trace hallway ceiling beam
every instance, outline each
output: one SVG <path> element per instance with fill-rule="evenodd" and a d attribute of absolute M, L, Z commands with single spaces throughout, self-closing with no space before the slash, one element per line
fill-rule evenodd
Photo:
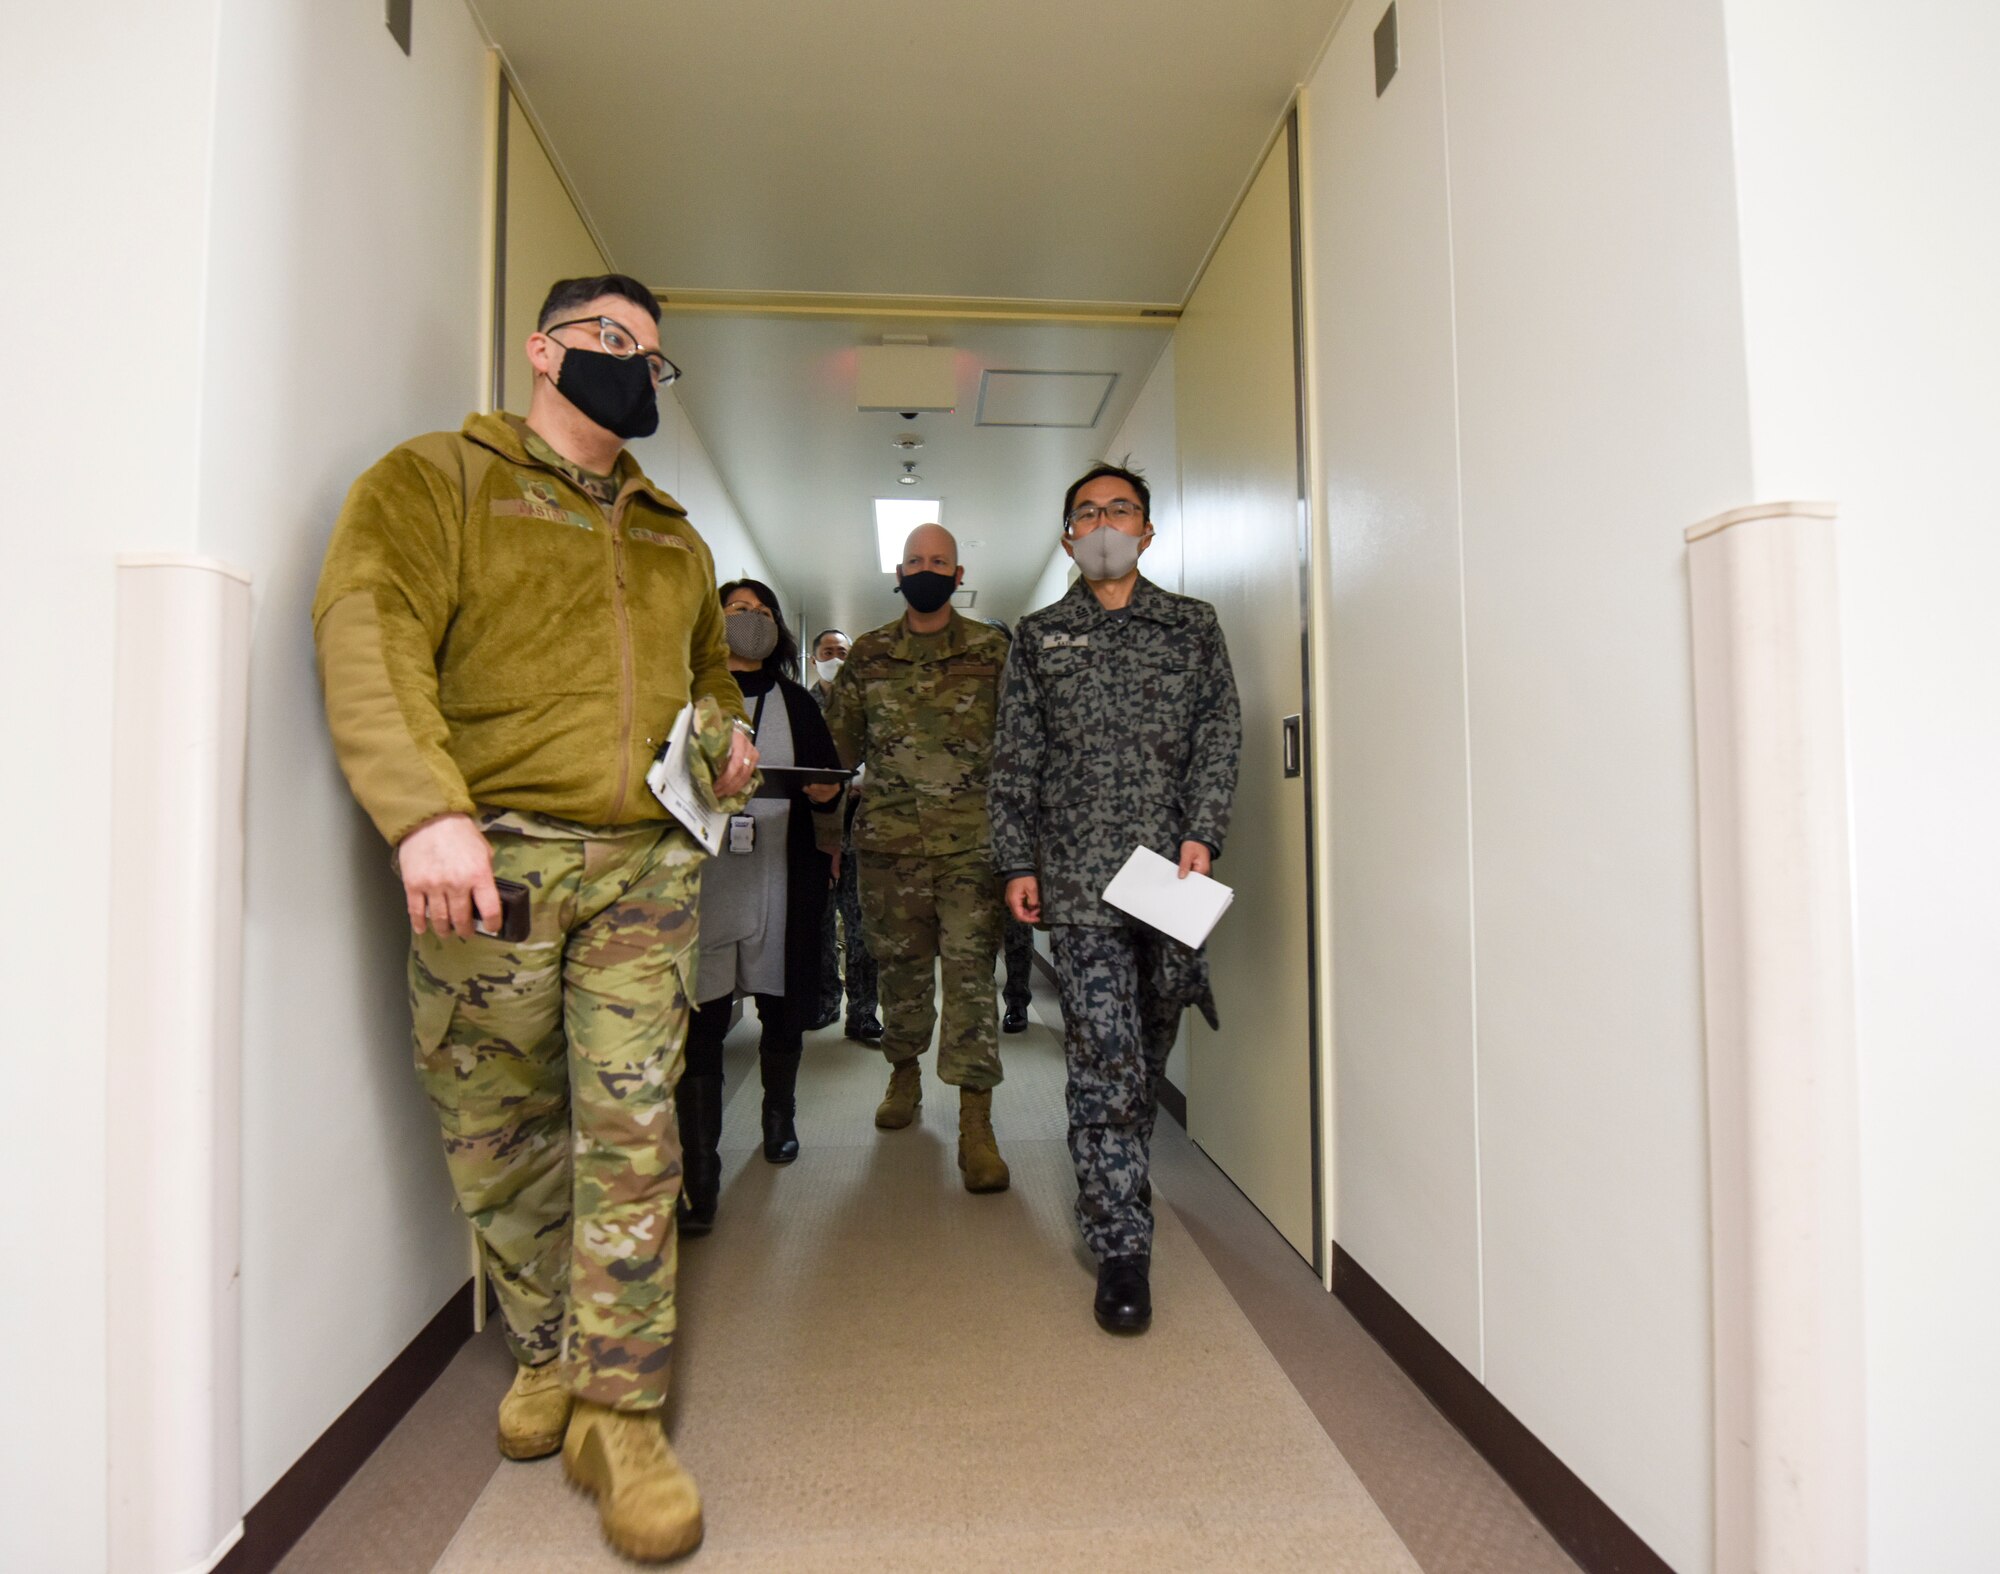
<path fill-rule="evenodd" d="M 664 311 L 675 314 L 703 313 L 758 317 L 798 317 L 828 320 L 846 318 L 879 318 L 1146 327 L 1171 326 L 1181 314 L 1177 304 L 847 294 L 686 289 L 665 289 L 656 292 Z"/>

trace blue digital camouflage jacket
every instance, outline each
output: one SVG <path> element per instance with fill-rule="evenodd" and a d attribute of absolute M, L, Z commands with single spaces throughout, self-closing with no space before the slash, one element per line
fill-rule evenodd
<path fill-rule="evenodd" d="M 1228 830 L 1241 753 L 1241 710 L 1222 630 L 1210 604 L 1169 592 L 1140 577 L 1125 618 L 1106 611 L 1081 579 L 1057 602 L 1020 620 L 1007 662 L 987 797 L 995 866 L 1003 878 L 1033 872 L 1039 879 L 1044 925 L 1128 923 L 1100 894 L 1139 843 L 1175 860 L 1183 840 L 1203 841 L 1219 856 Z"/>

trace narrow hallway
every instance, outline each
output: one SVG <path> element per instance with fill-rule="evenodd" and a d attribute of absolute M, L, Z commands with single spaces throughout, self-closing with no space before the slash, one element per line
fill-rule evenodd
<path fill-rule="evenodd" d="M 731 1037 L 723 1205 L 715 1235 L 684 1246 L 682 1330 L 669 1430 L 705 1493 L 708 1538 L 689 1566 L 719 1570 L 1142 1569 L 1286 1568 L 1467 1574 L 1557 1574 L 1575 1567 L 1169 1117 L 1159 1131 L 1155 1328 L 1140 1340 L 1108 1339 L 1089 1319 L 1090 1268 L 1074 1238 L 1055 1000 L 1040 978 L 1029 1032 L 1005 1043 L 1009 1077 L 995 1115 L 1015 1183 L 999 1198 L 967 1196 L 953 1170 L 952 1102 L 929 1075 L 921 1126 L 881 1135 L 870 1122 L 882 1079 L 880 1056 L 827 1031 L 812 1036 L 801 1080 L 801 1160 L 784 1170 L 760 1161 L 753 1021 Z M 567 1489 L 558 1464 L 501 1465 L 490 1452 L 491 1401 L 510 1370 L 495 1329 L 473 1342 L 280 1567 L 283 1574 L 509 1574 L 618 1569 L 589 1502 Z"/>

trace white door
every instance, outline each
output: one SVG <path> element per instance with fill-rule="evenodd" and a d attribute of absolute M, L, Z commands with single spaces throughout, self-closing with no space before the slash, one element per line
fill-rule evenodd
<path fill-rule="evenodd" d="M 1222 1030 L 1215 1032 L 1193 1016 L 1187 1094 L 1190 1134 L 1298 1250 L 1317 1266 L 1315 1098 L 1310 974 L 1308 788 L 1303 737 L 1288 751 L 1285 724 L 1306 711 L 1298 387 L 1294 298 L 1293 130 L 1270 153 L 1186 308 L 1176 333 L 1176 398 L 1186 593 L 1214 603 L 1224 629 L 1243 705 L 1244 753 L 1232 827 L 1216 876 L 1235 890 L 1236 900 L 1208 945 Z"/>

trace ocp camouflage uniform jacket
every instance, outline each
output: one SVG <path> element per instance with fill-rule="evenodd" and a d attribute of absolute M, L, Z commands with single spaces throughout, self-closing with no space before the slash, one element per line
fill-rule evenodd
<path fill-rule="evenodd" d="M 1107 612 L 1081 579 L 1054 605 L 1020 619 L 1008 667 L 988 796 L 995 865 L 1002 877 L 1037 875 L 1044 925 L 1119 925 L 1130 921 L 1101 900 L 1101 892 L 1139 844 L 1176 861 L 1183 841 L 1202 841 L 1220 856 L 1228 828 L 1240 760 L 1241 722 L 1237 692 L 1221 628 L 1210 604 L 1165 591 L 1141 577 L 1124 618 Z"/>
<path fill-rule="evenodd" d="M 825 718 L 846 767 L 867 766 L 867 782 L 853 826 L 853 845 L 864 854 L 940 856 L 988 847 L 986 796 L 1002 673 L 1007 659 L 1008 635 L 992 626 L 967 620 L 955 612 L 944 630 L 928 636 L 911 633 L 902 619 L 859 637 L 834 682 Z"/>
<path fill-rule="evenodd" d="M 646 771 L 683 705 L 706 695 L 725 718 L 743 716 L 741 694 L 729 673 L 711 553 L 676 501 L 649 481 L 629 454 L 621 453 L 614 477 L 591 478 L 569 465 L 515 416 L 474 415 L 458 433 L 432 433 L 399 446 L 355 481 L 329 544 L 313 609 L 321 675 L 336 752 L 356 796 L 392 844 L 429 819 L 482 806 L 529 811 L 598 827 L 665 819 L 666 812 L 645 786 Z"/>

